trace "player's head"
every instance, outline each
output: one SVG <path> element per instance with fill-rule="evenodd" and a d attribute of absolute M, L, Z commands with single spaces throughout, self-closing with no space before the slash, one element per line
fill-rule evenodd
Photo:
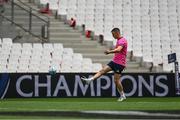
<path fill-rule="evenodd" d="M 113 28 L 111 31 L 112 34 L 115 39 L 119 39 L 120 37 L 120 29 L 118 28 Z"/>

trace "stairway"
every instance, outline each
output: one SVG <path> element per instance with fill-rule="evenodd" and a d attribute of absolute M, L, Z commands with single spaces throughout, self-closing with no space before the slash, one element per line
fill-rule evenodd
<path fill-rule="evenodd" d="M 48 16 L 50 21 L 50 42 L 53 43 L 62 43 L 64 47 L 69 47 L 73 48 L 74 52 L 77 53 L 82 53 L 84 58 L 91 58 L 94 64 L 95 63 L 101 63 L 104 65 L 106 64 L 112 59 L 113 55 L 104 55 L 103 53 L 106 48 L 105 46 L 101 46 L 98 42 L 94 40 L 88 39 L 83 35 L 82 36 L 82 32 L 76 29 L 72 29 L 69 25 L 65 24 L 65 22 L 58 19 L 54 19 L 56 18 L 52 15 L 53 16 Z M 146 68 L 140 66 L 140 62 L 132 61 L 129 60 L 129 54 L 127 60 L 128 60 L 127 69 L 126 68 L 125 72 L 148 72 L 150 71 Z M 28 20 L 28 18 L 27 13 L 25 13 L 19 9 L 17 8 L 15 8 L 15 18 L 18 23 L 26 25 L 26 20 Z M 23 39 L 16 40 L 15 42 L 40 42 L 38 39 L 28 35 L 25 35 L 21 38 Z M 38 34 L 39 30 L 39 26 L 42 24 L 38 21 L 39 20 L 33 19 L 33 23 L 32 30 Z M 38 10 L 38 5 L 32 4 L 34 3 L 29 3 L 29 0 L 21 0 L 21 1 L 35 9 Z M 10 17 L 10 15 L 11 11 L 10 6 L 7 5 L 6 8 L 7 8 L 5 12 L 6 14 L 6 16 Z M 43 17 L 41 14 L 37 13 L 35 13 L 39 15 L 37 16 Z M 15 0 L 17 3 L 19 2 Z M 23 4 L 20 5 L 23 6 Z"/>

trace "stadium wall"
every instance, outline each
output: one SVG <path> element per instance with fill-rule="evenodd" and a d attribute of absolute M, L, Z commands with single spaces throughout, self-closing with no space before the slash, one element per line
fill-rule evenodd
<path fill-rule="evenodd" d="M 113 74 L 108 74 L 104 75 L 95 81 L 94 81 L 89 85 L 84 84 L 79 77 L 83 76 L 90 77 L 95 73 L 67 73 L 51 75 L 47 73 L 20 73 L 12 73 L 10 74 L 0 74 L 0 96 L 3 100 L 3 98 L 55 98 L 78 97 L 114 97 L 119 96 L 118 91 L 117 93 L 116 87 L 113 81 L 114 79 Z M 129 74 L 131 73 L 126 73 L 121 76 L 122 83 L 124 86 L 125 93 L 127 97 L 172 97 L 176 96 L 175 91 L 175 81 L 174 74 L 160 73 L 149 74 L 147 73 L 142 74 L 137 73 Z"/>

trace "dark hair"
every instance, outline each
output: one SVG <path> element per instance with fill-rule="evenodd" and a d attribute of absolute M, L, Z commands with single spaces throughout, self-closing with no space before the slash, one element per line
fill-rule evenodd
<path fill-rule="evenodd" d="M 110 31 L 112 32 L 116 32 L 120 33 L 120 29 L 118 28 L 114 28 Z"/>

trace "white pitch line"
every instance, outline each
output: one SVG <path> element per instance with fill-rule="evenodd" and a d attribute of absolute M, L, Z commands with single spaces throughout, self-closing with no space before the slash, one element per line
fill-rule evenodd
<path fill-rule="evenodd" d="M 166 117 L 180 117 L 180 115 L 179 114 L 175 114 L 163 113 L 152 113 L 137 111 L 81 111 L 81 113 L 89 113 L 98 114 L 102 114 L 117 115 L 128 115 L 143 116 L 150 116 L 163 117 L 161 116 Z"/>

